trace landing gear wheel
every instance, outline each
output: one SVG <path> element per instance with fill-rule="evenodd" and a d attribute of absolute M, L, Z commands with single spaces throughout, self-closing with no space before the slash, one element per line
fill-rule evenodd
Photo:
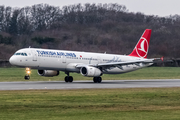
<path fill-rule="evenodd" d="M 71 76 L 69 76 L 69 82 L 73 82 L 73 77 Z"/>
<path fill-rule="evenodd" d="M 65 82 L 69 82 L 68 76 L 65 77 Z"/>
<path fill-rule="evenodd" d="M 65 78 L 65 82 L 73 82 L 73 77 L 71 76 L 66 76 Z"/>
<path fill-rule="evenodd" d="M 94 77 L 93 79 L 94 83 L 101 83 L 102 79 L 101 77 Z"/>
<path fill-rule="evenodd" d="M 93 79 L 94 83 L 97 83 L 97 77 L 94 77 Z"/>
<path fill-rule="evenodd" d="M 30 78 L 29 74 L 28 76 L 27 74 L 24 78 L 25 80 L 29 80 Z"/>
<path fill-rule="evenodd" d="M 100 83 L 101 83 L 102 79 L 101 77 L 97 77 L 97 82 Z"/>

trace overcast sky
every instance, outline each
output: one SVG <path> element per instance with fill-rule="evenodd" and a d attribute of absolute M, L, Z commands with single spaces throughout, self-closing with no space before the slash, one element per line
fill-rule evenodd
<path fill-rule="evenodd" d="M 75 4 L 80 3 L 117 3 L 123 5 L 125 5 L 129 12 L 139 12 L 143 13 L 147 15 L 151 15 L 166 16 L 178 14 L 180 15 L 180 0 L 0 0 L 0 5 L 2 5 L 14 7 L 20 7 L 31 6 L 35 4 L 46 3 L 51 5 L 58 6 L 62 7 L 62 6 Z"/>

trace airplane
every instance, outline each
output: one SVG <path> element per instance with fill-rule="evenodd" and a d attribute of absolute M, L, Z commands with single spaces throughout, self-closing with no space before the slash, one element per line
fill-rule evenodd
<path fill-rule="evenodd" d="M 41 76 L 50 77 L 57 76 L 59 75 L 59 71 L 63 71 L 64 73 L 68 75 L 64 78 L 65 82 L 73 82 L 73 77 L 69 75 L 71 72 L 80 73 L 84 76 L 89 77 L 93 77 L 94 84 L 95 83 L 101 83 L 102 81 L 101 75 L 106 74 L 119 74 L 129 72 L 143 68 L 152 65 L 155 59 L 147 59 L 147 56 L 148 52 L 151 33 L 151 29 L 146 29 L 139 40 L 132 52 L 131 54 L 127 55 L 110 54 L 102 53 L 82 52 L 74 51 L 58 50 L 48 49 L 30 48 L 26 48 L 16 51 L 14 55 L 10 57 L 9 62 L 13 65 L 26 68 L 26 74 L 24 78 L 25 80 L 29 80 L 30 78 L 31 69 L 37 69 L 38 74 Z"/>

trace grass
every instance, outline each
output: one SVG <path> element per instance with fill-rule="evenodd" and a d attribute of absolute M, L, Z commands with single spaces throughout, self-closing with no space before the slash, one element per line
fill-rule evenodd
<path fill-rule="evenodd" d="M 94 119 L 99 120 L 168 120 L 180 120 L 180 88 L 133 88 L 131 89 L 90 89 L 68 90 L 37 90 L 15 91 L 0 91 L 0 120 L 65 120 L 90 120 Z M 142 69 L 136 71 L 124 74 L 116 75 L 103 75 L 103 79 L 107 80 L 110 79 L 112 80 L 121 79 L 180 79 L 180 73 L 179 75 L 180 68 L 176 67 L 150 67 Z M 21 68 L 0 68 L 0 81 L 24 81 L 25 69 Z M 31 81 L 44 81 L 63 80 L 65 75 L 62 71 L 60 76 L 54 77 L 42 77 L 37 74 L 37 70 L 32 70 Z M 74 79 L 77 80 L 87 80 L 93 78 L 83 77 L 82 75 L 73 73 Z"/>
<path fill-rule="evenodd" d="M 180 88 L 137 88 L 135 89 L 92 89 L 70 90 L 41 90 L 19 91 L 0 91 L 0 120 L 43 120 L 90 120 L 94 119 L 99 120 L 160 120 L 166 120 L 164 119 L 176 120 L 180 119 Z"/>
<path fill-rule="evenodd" d="M 135 79 L 180 79 L 180 73 L 179 75 L 180 68 L 178 67 L 148 67 L 139 70 L 123 74 L 111 75 L 103 75 L 102 78 L 104 80 L 118 80 Z M 23 68 L 0 68 L 0 81 L 24 81 L 25 69 Z M 65 72 L 60 72 L 60 74 L 59 76 L 51 77 L 44 77 L 40 76 L 37 74 L 37 70 L 32 70 L 31 78 L 30 81 L 64 81 L 64 77 L 67 75 L 63 73 Z M 85 77 L 80 74 L 74 73 L 69 74 L 74 77 L 74 80 L 92 80 L 92 78 L 90 77 Z"/>

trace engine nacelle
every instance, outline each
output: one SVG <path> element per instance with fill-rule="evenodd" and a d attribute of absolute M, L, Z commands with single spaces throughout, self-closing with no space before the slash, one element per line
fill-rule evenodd
<path fill-rule="evenodd" d="M 92 77 L 98 77 L 102 75 L 102 71 L 99 69 L 94 67 L 88 66 L 84 67 L 83 66 L 80 70 L 80 72 L 83 76 Z"/>
<path fill-rule="evenodd" d="M 49 77 L 58 76 L 59 75 L 59 71 L 49 70 L 38 70 L 38 74 L 41 76 Z"/>

